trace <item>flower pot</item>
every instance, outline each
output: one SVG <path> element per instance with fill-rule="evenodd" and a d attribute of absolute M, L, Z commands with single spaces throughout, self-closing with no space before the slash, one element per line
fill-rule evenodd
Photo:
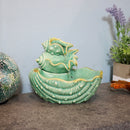
<path fill-rule="evenodd" d="M 113 80 L 115 81 L 122 80 L 130 82 L 130 65 L 118 63 L 114 62 L 113 65 Z"/>

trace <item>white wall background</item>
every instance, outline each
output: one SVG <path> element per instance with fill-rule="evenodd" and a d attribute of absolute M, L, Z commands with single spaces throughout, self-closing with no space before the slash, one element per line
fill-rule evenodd
<path fill-rule="evenodd" d="M 108 22 L 103 20 L 103 17 L 107 17 L 108 15 L 105 10 L 107 7 L 111 7 L 114 3 L 119 7 L 121 7 L 125 14 L 127 18 L 130 16 L 130 0 L 0 0 L 0 50 L 10 56 L 16 61 L 18 65 L 20 70 L 23 88 L 23 93 L 32 91 L 30 83 L 28 77 L 29 72 L 34 68 L 38 67 L 37 62 L 36 64 L 35 59 L 39 57 L 44 50 L 41 45 L 41 43 L 51 37 L 56 37 L 62 39 L 63 41 L 70 42 L 74 44 L 74 48 L 78 48 L 79 52 L 78 57 L 79 57 L 78 64 L 79 62 L 78 68 L 87 66 L 96 70 L 103 70 L 104 73 L 102 82 L 109 82 L 111 73 L 110 72 L 110 65 L 108 65 L 108 59 L 107 53 L 109 53 L 110 46 L 112 45 L 112 37 L 110 29 Z"/>

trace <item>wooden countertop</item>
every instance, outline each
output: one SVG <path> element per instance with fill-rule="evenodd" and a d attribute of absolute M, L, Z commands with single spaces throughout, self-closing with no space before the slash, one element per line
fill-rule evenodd
<path fill-rule="evenodd" d="M 9 100 L 9 101 L 5 103 L 0 105 L 0 130 L 88 130 L 95 129 L 93 130 L 102 129 L 107 129 L 107 130 L 111 129 L 116 130 L 116 129 L 121 130 L 130 130 L 130 93 L 123 91 L 114 91 L 110 90 L 110 84 L 108 83 L 104 83 L 106 84 L 101 84 L 96 93 L 89 101 L 79 104 L 67 105 L 63 105 L 53 104 L 45 101 L 40 98 L 34 93 L 22 94 L 16 95 Z"/>

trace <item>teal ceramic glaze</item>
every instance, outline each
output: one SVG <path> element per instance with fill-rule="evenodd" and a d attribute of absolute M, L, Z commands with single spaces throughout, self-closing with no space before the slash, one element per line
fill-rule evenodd
<path fill-rule="evenodd" d="M 59 39 L 55 38 L 51 38 L 51 39 L 46 41 L 42 44 L 46 52 L 49 52 L 50 54 L 59 55 L 64 55 L 68 53 L 66 52 L 70 49 L 69 48 L 73 47 L 73 44 L 66 42 L 63 41 Z"/>
<path fill-rule="evenodd" d="M 77 66 L 77 56 L 74 55 L 79 51 L 76 49 L 74 50 L 72 50 L 68 51 L 67 55 L 62 55 L 56 56 L 58 55 L 53 55 L 47 52 L 44 53 L 39 57 L 40 58 L 36 60 L 39 65 L 40 65 L 41 69 L 42 69 L 49 72 L 56 73 L 62 73 L 69 72 L 72 68 L 73 66 Z"/>
<path fill-rule="evenodd" d="M 75 55 L 78 51 L 77 49 L 69 50 L 69 48 L 73 46 L 69 42 L 68 44 L 56 38 L 53 38 L 43 43 L 45 51 L 37 60 L 37 61 L 40 66 L 40 68 L 36 68 L 31 71 L 29 75 L 29 78 L 33 88 L 36 93 L 42 98 L 47 101 L 54 103 L 65 104 L 80 103 L 86 101 L 94 95 L 97 89 L 101 82 L 102 76 L 102 71 L 96 71 L 86 67 L 84 68 L 76 69 L 72 69 L 74 68 L 72 67 L 77 65 L 77 56 Z M 58 49 L 61 50 L 60 53 L 56 54 L 57 50 L 53 49 L 61 47 L 63 49 Z M 53 48 L 51 52 L 50 46 L 52 46 L 55 48 Z M 57 45 L 58 47 L 53 46 L 53 44 L 53 42 L 55 46 Z M 67 46 L 70 45 L 72 46 Z"/>
<path fill-rule="evenodd" d="M 40 65 L 41 69 L 49 72 L 56 73 L 62 73 L 69 72 L 72 68 L 73 66 L 77 66 L 77 56 L 75 55 L 78 51 L 78 49 L 74 49 L 70 50 L 68 49 L 73 46 L 71 43 L 63 42 L 62 40 L 55 38 L 51 38 L 50 40 L 46 41 L 42 44 L 46 52 L 45 52 L 36 60 L 39 65 Z"/>
<path fill-rule="evenodd" d="M 5 54 L 4 53 L 0 53 L 0 103 L 2 103 L 6 101 L 11 97 L 14 95 L 20 84 L 20 76 L 19 72 L 18 67 L 12 58 L 11 58 Z"/>

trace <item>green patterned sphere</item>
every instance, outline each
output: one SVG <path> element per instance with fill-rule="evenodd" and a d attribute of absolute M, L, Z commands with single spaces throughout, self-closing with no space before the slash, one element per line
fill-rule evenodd
<path fill-rule="evenodd" d="M 20 74 L 18 68 L 18 67 L 12 58 L 11 58 L 5 54 L 0 52 L 0 103 L 2 103 L 6 101 L 15 94 L 16 91 L 20 85 Z"/>

